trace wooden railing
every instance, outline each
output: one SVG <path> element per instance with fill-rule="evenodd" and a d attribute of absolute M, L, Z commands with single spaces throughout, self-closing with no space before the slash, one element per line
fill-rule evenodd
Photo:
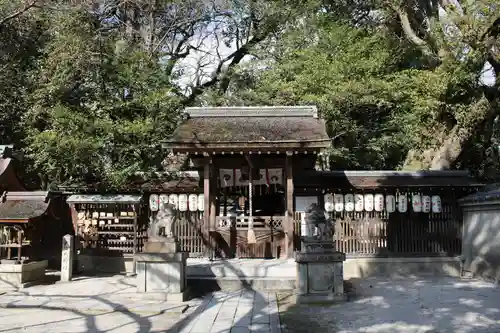
<path fill-rule="evenodd" d="M 257 217 L 252 217 L 253 221 L 253 229 L 270 229 L 283 230 L 285 223 L 285 216 L 255 216 Z M 220 217 L 216 217 L 216 223 L 217 229 L 228 229 L 232 228 L 241 229 L 248 229 L 249 223 L 249 216 L 241 217 Z"/>

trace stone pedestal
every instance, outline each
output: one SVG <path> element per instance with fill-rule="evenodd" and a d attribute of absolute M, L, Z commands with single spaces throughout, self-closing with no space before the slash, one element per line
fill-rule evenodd
<path fill-rule="evenodd" d="M 346 299 L 343 286 L 343 262 L 345 259 L 345 254 L 340 252 L 316 252 L 312 253 L 300 252 L 296 252 L 297 272 L 297 292 L 296 297 L 298 303 L 330 302 L 343 301 Z"/>
<path fill-rule="evenodd" d="M 189 254 L 186 252 L 179 252 L 177 242 L 169 240 L 164 242 L 151 242 L 144 245 L 147 252 L 139 253 L 135 255 L 136 267 L 136 280 L 137 292 L 161 294 L 167 301 L 182 302 L 187 300 L 186 260 Z"/>
<path fill-rule="evenodd" d="M 301 303 L 328 302 L 342 301 L 346 299 L 343 286 L 343 263 L 345 260 L 345 254 L 340 252 L 335 251 L 335 243 L 333 242 L 334 224 L 317 204 L 313 203 L 305 209 L 305 215 L 302 227 L 301 248 L 301 252 L 296 252 L 295 257 L 297 264 L 297 285 L 296 302 Z"/>

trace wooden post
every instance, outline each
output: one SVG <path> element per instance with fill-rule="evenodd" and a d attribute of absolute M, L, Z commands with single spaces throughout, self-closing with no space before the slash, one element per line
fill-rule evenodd
<path fill-rule="evenodd" d="M 135 275 L 137 271 L 136 267 L 137 265 L 136 259 L 137 259 L 136 255 L 138 247 L 138 216 L 140 213 L 140 205 L 133 204 L 132 207 L 134 213 L 133 226 L 134 235 L 133 242 L 133 253 L 132 251 L 133 257 L 133 272 L 131 272 Z"/>
<path fill-rule="evenodd" d="M 205 157 L 204 162 L 204 216 L 203 214 L 204 220 L 204 227 L 202 232 L 202 236 L 207 238 L 208 245 L 210 242 L 210 195 L 209 197 L 210 189 L 210 166 L 209 159 Z M 214 251 L 208 247 L 206 249 L 207 252 L 206 255 L 211 258 L 212 257 L 211 253 Z"/>
<path fill-rule="evenodd" d="M 216 229 L 216 205 L 217 183 L 217 177 L 215 165 L 214 165 L 211 160 L 209 165 L 210 167 L 210 201 L 210 231 L 215 231 Z"/>
<path fill-rule="evenodd" d="M 286 178 L 286 215 L 285 224 L 286 222 L 285 231 L 285 252 L 286 258 L 293 258 L 293 233 L 294 215 L 293 211 L 294 197 L 293 170 L 292 164 L 293 152 L 286 152 L 285 168 Z"/>

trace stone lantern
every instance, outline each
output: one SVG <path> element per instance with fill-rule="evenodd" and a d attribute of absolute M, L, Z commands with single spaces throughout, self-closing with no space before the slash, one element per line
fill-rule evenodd
<path fill-rule="evenodd" d="M 334 231 L 334 223 L 326 215 L 324 211 L 317 204 L 313 203 L 305 209 L 305 218 L 301 229 L 306 233 L 301 236 L 302 246 L 301 251 L 295 253 L 295 259 L 297 263 L 297 302 L 301 303 L 333 301 L 340 301 L 345 300 L 343 284 L 343 263 L 346 254 L 336 251 L 333 239 Z"/>

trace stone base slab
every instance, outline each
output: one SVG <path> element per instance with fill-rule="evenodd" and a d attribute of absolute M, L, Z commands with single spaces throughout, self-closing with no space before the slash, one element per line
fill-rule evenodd
<path fill-rule="evenodd" d="M 343 302 L 347 300 L 347 296 L 343 294 L 335 294 L 313 295 L 297 295 L 299 294 L 295 295 L 295 299 L 296 303 L 300 304 L 301 303 L 311 304 L 318 303 L 330 303 Z"/>
<path fill-rule="evenodd" d="M 0 264 L 0 289 L 6 290 L 7 289 L 18 289 L 26 286 L 35 284 L 38 281 L 44 280 L 45 276 L 45 271 L 48 265 L 48 260 L 43 260 L 41 261 L 36 261 L 20 264 Z"/>
<path fill-rule="evenodd" d="M 170 301 L 175 302 L 182 302 L 187 299 L 186 288 L 187 288 L 186 269 L 186 260 L 189 254 L 185 252 L 179 252 L 177 253 L 140 253 L 135 256 L 136 264 L 136 280 L 137 292 L 142 293 L 153 293 L 163 295 Z"/>

